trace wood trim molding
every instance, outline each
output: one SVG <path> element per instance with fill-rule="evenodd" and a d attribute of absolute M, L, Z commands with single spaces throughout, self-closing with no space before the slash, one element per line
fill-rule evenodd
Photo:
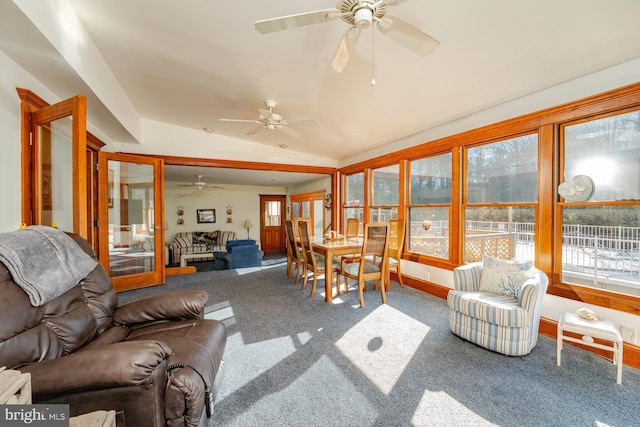
<path fill-rule="evenodd" d="M 120 154 L 131 154 L 141 156 L 152 157 L 162 159 L 166 165 L 210 167 L 223 168 L 261 170 L 320 174 L 333 175 L 337 173 L 337 168 L 329 167 L 274 163 L 254 162 L 231 160 L 188 157 L 169 156 L 153 154 L 129 153 L 123 152 Z"/>

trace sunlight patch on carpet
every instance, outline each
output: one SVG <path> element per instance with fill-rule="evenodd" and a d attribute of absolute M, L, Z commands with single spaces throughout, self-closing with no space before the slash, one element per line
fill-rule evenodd
<path fill-rule="evenodd" d="M 420 346 L 429 331 L 430 327 L 387 305 L 382 305 L 346 332 L 344 336 L 337 341 L 336 346 L 363 374 L 385 394 L 389 394 Z"/>
<path fill-rule="evenodd" d="M 274 373 L 265 373 L 268 377 L 257 379 L 252 386 L 259 390 L 261 381 L 269 381 L 271 393 L 254 394 L 248 409 L 242 407 L 226 409 L 234 413 L 233 425 L 242 426 L 290 426 L 323 425 L 322 420 L 341 420 L 337 425 L 348 426 L 373 426 L 379 416 L 379 410 L 363 394 L 358 391 L 340 368 L 328 356 L 321 356 L 316 359 L 299 360 L 306 368 L 286 376 L 287 361 Z M 332 425 L 331 422 L 324 425 Z"/>
<path fill-rule="evenodd" d="M 205 312 L 204 319 L 211 319 L 220 321 L 224 323 L 226 327 L 233 325 L 236 323 L 235 315 L 229 301 L 225 301 L 209 306 L 205 307 Z"/>
<path fill-rule="evenodd" d="M 234 384 L 237 390 L 226 390 L 226 393 L 232 393 L 261 377 L 276 367 L 283 363 L 296 353 L 298 337 L 293 338 L 286 336 L 254 343 L 245 343 L 241 333 L 235 333 L 228 336 L 227 341 L 227 347 L 230 352 L 237 348 L 242 348 L 244 351 L 236 353 L 232 361 L 227 362 L 225 370 L 225 378 L 229 381 L 223 381 L 223 384 Z M 261 357 L 255 357 L 258 353 Z"/>
<path fill-rule="evenodd" d="M 442 426 L 451 425 L 485 425 L 490 422 L 469 409 L 462 404 L 454 397 L 443 391 L 434 392 L 430 391 L 425 391 L 411 419 L 411 424 L 415 426 L 430 425 L 438 425 Z"/>

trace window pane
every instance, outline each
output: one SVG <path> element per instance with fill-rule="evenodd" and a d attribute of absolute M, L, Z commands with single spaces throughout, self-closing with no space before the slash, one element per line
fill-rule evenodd
<path fill-rule="evenodd" d="M 399 198 L 399 164 L 387 167 L 373 170 L 373 201 L 372 206 L 397 206 Z"/>
<path fill-rule="evenodd" d="M 484 255 L 508 260 L 513 259 L 521 261 L 534 260 L 534 234 L 535 212 L 534 207 L 483 207 L 479 208 L 465 208 L 465 232 L 464 263 L 481 261 Z"/>
<path fill-rule="evenodd" d="M 640 111 L 628 113 L 565 127 L 564 132 L 565 150 L 564 181 L 568 183 L 577 175 L 588 175 L 594 182 L 595 189 L 591 201 L 633 199 L 640 199 L 640 168 L 637 161 L 640 156 Z"/>
<path fill-rule="evenodd" d="M 370 218 L 371 222 L 387 222 L 392 219 L 397 219 L 398 215 L 397 214 L 397 208 L 371 208 L 370 214 Z"/>
<path fill-rule="evenodd" d="M 435 208 L 409 208 L 409 218 L 410 222 L 408 244 L 409 251 L 446 259 L 449 258 L 449 207 L 437 207 Z"/>
<path fill-rule="evenodd" d="M 348 206 L 363 206 L 364 202 L 364 173 L 358 173 L 346 177 L 345 182 L 346 187 L 345 190 L 345 204 Z"/>
<path fill-rule="evenodd" d="M 640 225 L 640 206 L 626 206 L 563 207 L 562 240 L 562 281 L 570 283 L 634 295 L 640 295 Z"/>
<path fill-rule="evenodd" d="M 451 153 L 441 155 L 417 160 L 410 162 L 410 197 L 412 205 L 421 204 L 438 204 L 451 203 L 451 189 L 452 179 Z"/>
<path fill-rule="evenodd" d="M 498 203 L 537 202 L 537 194 L 538 146 L 537 134 L 533 134 L 467 149 L 467 203 Z"/>

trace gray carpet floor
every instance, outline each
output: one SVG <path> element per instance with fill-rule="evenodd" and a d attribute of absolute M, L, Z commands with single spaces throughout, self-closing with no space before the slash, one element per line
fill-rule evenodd
<path fill-rule="evenodd" d="M 333 304 L 324 303 L 324 281 L 320 279 L 315 297 L 309 298 L 310 284 L 304 292 L 287 276 L 284 260 L 275 258 L 259 268 L 204 272 L 190 275 L 168 277 L 165 285 L 119 293 L 119 302 L 123 303 L 156 293 L 179 289 L 205 289 L 210 293 L 206 317 L 220 319 L 227 325 L 228 341 L 225 354 L 226 372 L 222 387 L 216 398 L 216 411 L 210 426 L 568 426 L 639 426 L 640 371 L 624 366 L 622 385 L 615 384 L 615 366 L 608 360 L 567 344 L 563 352 L 562 367 L 556 366 L 556 340 L 541 336 L 535 349 L 525 357 L 509 357 L 494 353 L 458 338 L 449 331 L 446 301 L 393 282 L 385 306 L 381 303 L 379 293 L 369 289 L 365 294 L 365 308 L 359 308 L 357 292 L 353 286 L 348 294 L 334 297 Z"/>

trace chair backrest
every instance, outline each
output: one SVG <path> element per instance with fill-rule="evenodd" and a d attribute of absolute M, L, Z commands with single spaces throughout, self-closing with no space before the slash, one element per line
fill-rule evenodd
<path fill-rule="evenodd" d="M 359 275 L 376 272 L 384 272 L 386 268 L 386 264 L 388 260 L 389 226 L 387 223 L 365 223 L 363 244 Z"/>
<path fill-rule="evenodd" d="M 404 220 L 399 220 L 389 220 L 389 227 L 390 228 L 389 235 L 389 257 L 399 260 L 401 256 L 404 242 L 405 230 L 404 224 Z"/>
<path fill-rule="evenodd" d="M 293 219 L 294 238 L 299 238 L 299 227 L 298 223 L 301 221 L 306 221 L 309 225 L 309 227 L 311 223 L 311 219 L 307 217 L 299 217 Z M 308 234 L 312 236 L 312 231 Z"/>
<path fill-rule="evenodd" d="M 285 232 L 287 240 L 287 254 L 292 257 L 295 252 L 295 236 L 293 228 L 293 224 L 292 220 L 287 219 L 285 222 Z"/>
<path fill-rule="evenodd" d="M 347 218 L 346 226 L 345 231 L 345 235 L 347 238 L 356 237 L 358 236 L 359 229 L 360 225 L 360 221 L 359 218 Z"/>
<path fill-rule="evenodd" d="M 315 259 L 309 237 L 310 233 L 310 223 L 304 219 L 300 219 L 297 223 L 298 223 L 298 233 L 302 250 L 302 254 L 304 258 L 304 262 L 308 265 L 315 267 Z"/>

